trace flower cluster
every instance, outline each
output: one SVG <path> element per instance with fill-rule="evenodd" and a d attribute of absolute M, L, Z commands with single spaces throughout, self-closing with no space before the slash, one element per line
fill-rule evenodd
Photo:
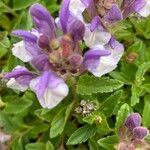
<path fill-rule="evenodd" d="M 84 100 L 81 100 L 80 102 L 80 106 L 76 107 L 75 110 L 76 113 L 81 114 L 84 116 L 86 116 L 90 115 L 93 111 L 97 109 L 96 105 L 92 102 Z"/>
<path fill-rule="evenodd" d="M 149 15 L 149 1 L 141 0 L 134 0 L 130 1 L 124 0 L 122 4 L 117 4 L 115 0 L 106 0 L 102 1 L 98 0 L 64 0 L 61 7 L 58 18 L 54 19 L 46 9 L 39 4 L 35 4 L 30 8 L 30 12 L 34 27 L 31 31 L 21 30 L 16 30 L 12 32 L 12 35 L 22 38 L 22 41 L 15 43 L 12 49 L 12 54 L 27 64 L 28 61 L 34 69 L 32 72 L 23 66 L 18 66 L 12 70 L 12 72 L 5 74 L 5 79 L 8 79 L 7 86 L 13 89 L 19 90 L 23 92 L 29 88 L 35 92 L 40 103 L 43 108 L 52 108 L 59 104 L 68 94 L 69 88 L 65 82 L 70 76 L 75 77 L 80 75 L 88 71 L 94 75 L 99 77 L 115 69 L 124 51 L 123 45 L 116 40 L 109 31 L 108 27 L 113 24 L 125 18 L 130 14 L 134 12 L 137 12 L 144 16 Z M 81 48 L 81 45 L 84 40 L 86 47 L 86 51 Z"/>
<path fill-rule="evenodd" d="M 138 113 L 134 113 L 130 115 L 129 115 L 127 119 L 126 120 L 124 125 L 125 125 L 120 131 L 120 141 L 121 141 L 119 145 L 118 146 L 118 150 L 135 150 L 137 148 L 145 148 L 145 149 L 149 147 L 149 145 L 147 145 L 147 144 L 144 140 L 144 139 L 149 133 L 148 129 L 144 127 L 141 126 L 141 117 Z"/>

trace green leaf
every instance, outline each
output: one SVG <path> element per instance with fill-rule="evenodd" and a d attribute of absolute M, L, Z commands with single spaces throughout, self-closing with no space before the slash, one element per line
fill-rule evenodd
<path fill-rule="evenodd" d="M 71 103 L 71 104 L 67 106 L 67 109 L 66 107 L 61 109 L 58 113 L 54 118 L 51 124 L 50 135 L 51 138 L 53 138 L 62 133 L 64 129 L 68 118 L 72 109 L 73 105 L 73 103 Z"/>
<path fill-rule="evenodd" d="M 46 144 L 46 150 L 55 150 L 53 145 L 49 140 Z"/>
<path fill-rule="evenodd" d="M 123 104 L 118 112 L 118 114 L 116 120 L 116 126 L 117 132 L 123 124 L 125 120 L 129 114 L 130 113 L 130 109 L 129 105 L 125 103 L 126 104 Z"/>
<path fill-rule="evenodd" d="M 131 106 L 133 106 L 137 104 L 138 102 L 139 104 L 140 99 L 140 95 L 142 91 L 141 87 L 138 87 L 134 85 L 132 85 L 131 90 L 132 93 L 131 98 Z"/>
<path fill-rule="evenodd" d="M 146 62 L 141 65 L 139 67 L 136 73 L 136 83 L 139 85 L 141 85 L 144 79 L 144 75 L 146 72 L 147 71 L 150 69 L 150 62 Z"/>
<path fill-rule="evenodd" d="M 88 116 L 83 118 L 83 121 L 87 123 L 92 125 L 93 123 L 97 122 L 101 123 L 102 119 L 102 117 L 100 113 L 96 111 L 96 112 L 93 113 Z"/>
<path fill-rule="evenodd" d="M 18 117 L 20 116 L 15 116 L 9 115 L 4 112 L 0 112 L 0 127 L 3 127 L 5 131 L 9 132 L 7 133 L 15 134 L 15 133 L 19 131 L 17 130 L 21 130 L 25 128 L 25 125 L 23 123 L 22 118 Z"/>
<path fill-rule="evenodd" d="M 0 32 L 0 58 L 2 58 L 8 51 L 9 45 L 10 47 L 10 42 L 7 36 L 7 32 Z"/>
<path fill-rule="evenodd" d="M 118 137 L 115 135 L 111 136 L 107 136 L 106 138 L 101 138 L 103 139 L 98 140 L 98 143 L 99 145 L 107 150 L 115 150 L 115 146 L 118 142 Z"/>
<path fill-rule="evenodd" d="M 33 138 L 37 138 L 38 137 L 40 133 L 42 133 L 47 130 L 49 129 L 49 125 L 40 120 L 36 120 L 32 122 L 30 122 L 30 131 L 28 133 L 28 137 Z"/>
<path fill-rule="evenodd" d="M 35 3 L 39 1 L 40 0 L 24 0 L 26 1 L 22 0 L 13 0 L 13 10 L 19 10 L 24 9 L 29 6 L 30 6 Z"/>
<path fill-rule="evenodd" d="M 15 57 L 16 56 L 10 55 L 10 57 L 8 59 L 7 64 L 4 69 L 5 72 L 9 72 L 10 71 L 16 67 L 18 65 L 24 66 L 24 63 L 20 60 Z"/>
<path fill-rule="evenodd" d="M 99 109 L 105 116 L 110 117 L 112 115 L 115 108 L 117 106 L 120 99 L 122 95 L 122 90 L 118 90 L 120 91 L 117 91 L 111 95 L 111 96 L 107 98 Z"/>
<path fill-rule="evenodd" d="M 150 84 L 146 84 L 142 85 L 142 87 L 146 92 L 150 93 Z"/>
<path fill-rule="evenodd" d="M 92 150 L 99 150 L 100 148 L 96 141 L 97 140 L 91 139 L 90 138 L 88 145 L 89 145 L 89 149 Z"/>
<path fill-rule="evenodd" d="M 8 113 L 14 114 L 18 114 L 25 111 L 27 109 L 31 106 L 33 102 L 32 101 L 27 99 L 14 96 L 8 96 L 10 97 L 6 97 L 7 101 L 5 104 L 6 104 L 5 107 L 4 111 Z"/>
<path fill-rule="evenodd" d="M 12 149 L 13 150 L 23 150 L 22 139 L 20 138 L 18 139 L 17 139 L 13 142 Z"/>
<path fill-rule="evenodd" d="M 32 26 L 32 21 L 31 17 L 29 13 L 25 11 L 22 11 L 20 15 L 15 22 L 14 25 L 13 29 L 26 29 L 30 30 Z M 14 37 L 11 38 L 14 39 Z"/>
<path fill-rule="evenodd" d="M 95 135 L 96 131 L 96 126 L 94 125 L 87 125 L 89 124 L 85 125 L 82 127 L 76 130 L 70 137 L 67 142 L 67 145 L 74 145 L 85 142 L 86 141 L 90 138 Z"/>
<path fill-rule="evenodd" d="M 112 92 L 117 89 L 118 89 L 123 86 L 123 83 L 115 79 L 110 79 L 106 77 L 97 78 L 97 77 L 86 75 L 82 75 L 84 76 L 81 76 L 78 82 L 77 87 L 77 93 L 83 95 L 90 95 L 96 93 L 107 93 Z"/>
<path fill-rule="evenodd" d="M 27 149 L 25 150 L 45 150 L 45 144 L 41 143 L 30 143 L 32 144 L 27 144 L 25 148 Z"/>
<path fill-rule="evenodd" d="M 146 95 L 144 99 L 144 104 L 145 102 L 144 106 L 143 115 L 142 119 L 143 117 L 143 125 L 147 127 L 150 127 L 150 118 L 149 120 L 150 112 L 150 95 Z"/>

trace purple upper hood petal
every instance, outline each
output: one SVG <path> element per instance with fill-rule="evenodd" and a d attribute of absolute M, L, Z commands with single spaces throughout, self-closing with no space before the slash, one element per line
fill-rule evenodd
<path fill-rule="evenodd" d="M 67 25 L 69 18 L 70 14 L 69 9 L 70 0 L 63 0 L 61 8 L 59 14 L 60 21 L 63 32 L 66 33 L 67 31 Z"/>
<path fill-rule="evenodd" d="M 18 67 L 13 70 L 11 70 L 13 71 L 6 74 L 5 75 L 4 77 L 7 79 L 15 78 L 16 79 L 18 83 L 26 85 L 29 85 L 30 80 L 34 78 L 35 76 L 36 78 L 36 75 L 31 73 L 32 72 L 28 71 L 29 70 L 24 67 L 20 66 Z"/>
<path fill-rule="evenodd" d="M 94 49 L 87 51 L 84 55 L 84 59 L 83 63 L 86 69 L 89 70 L 90 70 L 97 67 L 99 63 L 99 60 L 101 56 L 105 56 L 110 55 L 110 52 L 106 50 L 101 49 L 103 50 L 96 49 L 98 50 L 95 49 Z"/>
<path fill-rule="evenodd" d="M 36 42 L 37 41 L 37 37 L 35 35 L 28 31 L 24 30 L 14 30 L 13 32 L 12 30 L 12 35 L 19 37 L 27 41 Z"/>
<path fill-rule="evenodd" d="M 109 22 L 112 23 L 114 23 L 123 19 L 121 10 L 119 8 L 117 5 L 113 5 L 111 9 L 110 9 L 106 15 L 105 17 L 104 15 L 104 19 Z"/>
<path fill-rule="evenodd" d="M 25 47 L 30 53 L 33 57 L 38 55 L 44 52 L 42 52 L 42 51 L 37 44 L 37 40 L 38 40 L 37 36 L 35 35 L 31 32 L 24 30 L 15 30 L 11 33 L 15 36 L 20 37 L 24 40 L 25 46 Z"/>
<path fill-rule="evenodd" d="M 123 7 L 124 10 L 123 15 L 124 18 L 128 17 L 128 15 L 131 15 L 129 14 L 137 12 L 142 8 L 143 8 L 146 3 L 146 0 L 131 0 L 133 1 L 124 0 Z"/>
<path fill-rule="evenodd" d="M 39 32 L 43 34 L 48 36 L 51 40 L 52 39 L 56 37 L 55 30 L 54 20 L 50 14 L 49 11 L 46 10 L 42 5 L 38 4 L 34 4 L 30 9 L 30 11 L 32 18 L 33 22 L 35 26 L 38 31 Z"/>
<path fill-rule="evenodd" d="M 70 33 L 75 42 L 76 42 L 83 39 L 85 31 L 85 27 L 83 23 L 79 20 L 75 19 L 77 18 L 70 17 L 70 22 L 69 20 L 67 29 L 68 33 Z"/>

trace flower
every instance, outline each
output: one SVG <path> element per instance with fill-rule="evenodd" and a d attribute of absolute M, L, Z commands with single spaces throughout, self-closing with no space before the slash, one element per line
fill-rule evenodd
<path fill-rule="evenodd" d="M 80 67 L 82 68 L 83 57 L 82 56 L 82 52 L 80 48 L 80 42 L 83 38 L 84 32 L 85 31 L 84 24 L 78 20 L 69 13 L 69 0 L 65 0 L 62 5 L 59 16 L 60 20 L 60 29 L 56 26 L 53 18 L 45 8 L 39 4 L 34 4 L 30 9 L 31 16 L 33 21 L 34 27 L 31 31 L 21 30 L 16 30 L 11 33 L 15 36 L 20 37 L 23 39 L 21 42 L 15 44 L 12 50 L 13 54 L 20 59 L 25 62 L 29 62 L 36 69 L 34 76 L 26 69 L 21 69 L 16 71 L 16 69 L 6 75 L 5 78 L 10 79 L 7 84 L 8 87 L 22 91 L 25 91 L 28 87 L 35 92 L 40 103 L 43 108 L 52 108 L 59 104 L 68 94 L 69 90 L 67 84 L 63 81 L 66 79 L 64 75 L 74 75 L 80 71 Z M 64 33 L 61 35 L 57 34 L 58 29 Z M 24 79 L 23 81 L 19 78 Z M 20 72 L 23 70 L 25 72 Z M 66 18 L 66 20 L 63 19 Z"/>
<path fill-rule="evenodd" d="M 30 81 L 36 76 L 33 74 L 24 67 L 22 66 L 19 66 L 15 67 L 12 71 L 12 72 L 5 74 L 5 76 L 4 77 L 9 80 L 7 83 L 7 87 L 17 90 L 19 90 L 23 92 L 28 89 Z"/>
<path fill-rule="evenodd" d="M 107 31 L 106 24 L 107 23 L 112 24 L 122 20 L 122 15 L 121 11 L 118 6 L 117 6 L 115 1 L 107 1 L 107 0 L 102 3 L 101 1 L 85 0 L 71 0 L 70 5 L 70 10 L 74 16 L 78 17 L 85 25 L 85 29 L 84 40 L 87 46 L 91 48 L 91 50 L 86 52 L 84 56 L 84 62 L 85 68 L 93 74 L 98 77 L 100 77 L 105 74 L 108 73 L 113 70 L 117 67 L 117 64 L 122 56 L 124 51 L 124 48 L 122 44 L 115 40 L 111 33 Z M 97 10 L 101 9 L 98 7 L 104 8 L 105 13 L 100 12 Z"/>
<path fill-rule="evenodd" d="M 98 16 L 95 16 L 91 24 L 84 24 L 84 21 L 73 15 L 70 11 L 71 0 L 64 0 L 61 8 L 59 13 L 59 17 L 55 20 L 50 14 L 43 6 L 39 4 L 35 4 L 31 6 L 30 11 L 34 27 L 31 31 L 21 30 L 16 30 L 12 32 L 13 35 L 22 38 L 22 41 L 15 44 L 12 50 L 13 54 L 24 62 L 29 62 L 34 69 L 33 73 L 27 70 L 22 73 L 16 76 L 10 74 L 14 74 L 14 70 L 4 77 L 11 80 L 7 84 L 8 87 L 24 91 L 29 88 L 34 91 L 42 107 L 47 108 L 52 108 L 59 104 L 68 94 L 69 90 L 67 84 L 64 82 L 71 76 L 75 77 L 87 71 L 99 77 L 111 71 L 116 67 L 119 60 L 123 53 L 123 46 L 111 36 L 111 34 L 105 30 L 105 29 L 102 25 Z M 84 53 L 80 46 L 83 38 L 89 49 Z M 84 0 L 84 6 L 88 6 L 89 8 L 93 8 L 95 6 L 94 3 L 90 3 L 91 5 Z M 108 15 L 106 16 L 106 20 L 114 20 Z M 18 80 L 18 76 L 23 78 L 24 78 L 24 82 Z M 113 4 L 110 9 L 116 9 Z M 26 74 L 23 73 L 28 71 L 28 75 L 26 78 Z M 91 16 L 95 13 L 91 12 Z"/>
<path fill-rule="evenodd" d="M 93 49 L 89 51 L 86 52 L 84 56 L 84 64 L 88 71 L 95 75 L 95 76 L 99 77 L 105 74 L 110 72 L 116 68 L 117 66 L 117 64 L 122 56 L 124 51 L 124 47 L 117 41 L 113 39 L 114 40 L 109 42 L 111 43 L 105 45 L 98 49 Z"/>

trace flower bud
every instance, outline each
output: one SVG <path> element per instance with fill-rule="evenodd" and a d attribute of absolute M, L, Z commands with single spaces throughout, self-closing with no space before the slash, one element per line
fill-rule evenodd
<path fill-rule="evenodd" d="M 78 54 L 74 54 L 71 56 L 70 57 L 69 61 L 72 66 L 76 68 L 77 67 L 78 67 L 82 64 L 83 60 L 82 56 Z"/>
<path fill-rule="evenodd" d="M 38 44 L 40 48 L 45 49 L 49 49 L 50 48 L 49 45 L 49 40 L 47 36 L 43 35 L 41 35 L 38 40 Z"/>
<path fill-rule="evenodd" d="M 125 126 L 127 127 L 129 131 L 131 131 L 136 127 L 140 126 L 141 122 L 141 117 L 138 113 L 134 113 L 129 116 L 128 117 L 125 122 Z"/>
<path fill-rule="evenodd" d="M 84 106 L 88 103 L 84 100 L 81 100 L 80 105 L 82 106 Z"/>
<path fill-rule="evenodd" d="M 57 50 L 60 46 L 59 40 L 55 39 L 53 39 L 50 44 L 50 45 L 52 49 L 53 50 Z"/>
<path fill-rule="evenodd" d="M 127 148 L 127 147 L 126 143 L 120 142 L 122 143 L 119 143 L 118 147 L 117 145 L 117 150 L 126 150 Z"/>
<path fill-rule="evenodd" d="M 80 107 L 77 107 L 75 108 L 75 112 L 79 114 L 82 113 L 82 109 L 83 111 L 82 107 L 78 106 Z"/>
<path fill-rule="evenodd" d="M 53 51 L 53 52 L 49 54 L 49 61 L 52 63 L 59 63 L 61 57 L 59 52 L 57 51 Z"/>
<path fill-rule="evenodd" d="M 62 37 L 61 42 L 61 46 L 63 50 L 62 52 L 62 56 L 66 58 L 70 56 L 73 50 L 73 43 L 72 39 L 70 35 L 66 35 Z"/>
<path fill-rule="evenodd" d="M 132 63 L 133 62 L 138 58 L 138 54 L 134 52 L 130 52 L 127 56 L 126 59 L 127 64 L 128 63 Z"/>
<path fill-rule="evenodd" d="M 133 134 L 134 138 L 140 139 L 144 139 L 148 134 L 149 132 L 147 128 L 141 127 L 137 127 L 133 129 Z"/>

